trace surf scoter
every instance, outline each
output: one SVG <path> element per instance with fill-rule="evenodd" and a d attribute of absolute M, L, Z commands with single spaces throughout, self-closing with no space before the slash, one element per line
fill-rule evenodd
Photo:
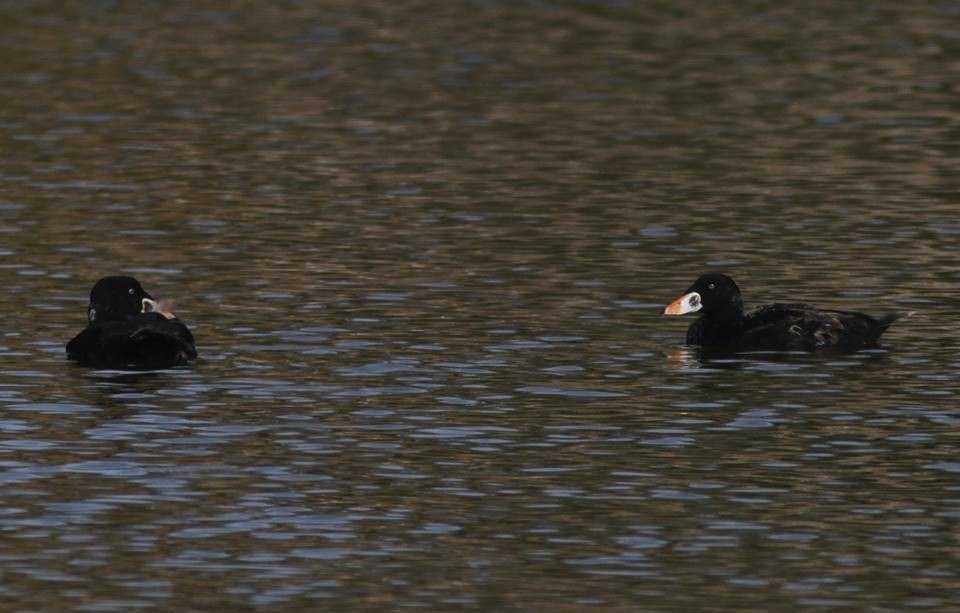
<path fill-rule="evenodd" d="M 743 350 L 810 351 L 825 349 L 852 350 L 876 346 L 881 334 L 902 315 L 894 314 L 877 318 L 858 312 L 819 309 L 806 304 L 768 304 L 744 313 L 740 289 L 730 277 L 719 273 L 709 273 L 701 276 L 678 298 L 663 310 L 663 315 L 680 315 L 697 312 L 702 315 L 688 327 L 686 343 L 710 349 Z"/>
<path fill-rule="evenodd" d="M 134 278 L 126 276 L 108 276 L 99 280 L 91 290 L 88 310 L 88 326 L 66 345 L 67 357 L 83 365 L 106 368 L 158 369 L 182 364 L 197 357 L 194 338 L 188 328 L 170 312 L 162 309 Z"/>

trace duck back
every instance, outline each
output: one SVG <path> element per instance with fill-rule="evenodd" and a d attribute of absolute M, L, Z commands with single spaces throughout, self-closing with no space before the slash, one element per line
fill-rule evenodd
<path fill-rule="evenodd" d="M 188 328 L 177 319 L 168 319 L 158 313 L 146 313 L 121 321 L 92 322 L 66 345 L 67 356 L 83 365 L 105 368 L 128 368 L 149 369 L 164 368 L 181 364 L 197 357 L 194 338 Z"/>
<path fill-rule="evenodd" d="M 819 309 L 807 304 L 786 304 L 776 303 L 759 307 L 745 314 L 739 345 L 741 349 L 810 351 L 826 349 L 853 350 L 876 346 L 882 333 L 901 315 L 889 315 L 878 318 L 859 312 Z"/>

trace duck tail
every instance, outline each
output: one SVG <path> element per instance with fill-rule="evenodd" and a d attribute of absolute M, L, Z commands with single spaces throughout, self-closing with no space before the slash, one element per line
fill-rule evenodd
<path fill-rule="evenodd" d="M 885 331 L 888 328 L 895 322 L 901 319 L 914 315 L 915 311 L 911 311 L 904 313 L 898 313 L 888 314 L 877 318 L 877 329 L 881 332 Z"/>

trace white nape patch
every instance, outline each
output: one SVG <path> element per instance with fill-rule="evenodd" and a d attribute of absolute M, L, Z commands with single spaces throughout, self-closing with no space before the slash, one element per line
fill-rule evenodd
<path fill-rule="evenodd" d="M 91 322 L 95 321 L 96 317 L 96 309 L 94 308 L 89 308 L 88 311 L 88 321 Z"/>

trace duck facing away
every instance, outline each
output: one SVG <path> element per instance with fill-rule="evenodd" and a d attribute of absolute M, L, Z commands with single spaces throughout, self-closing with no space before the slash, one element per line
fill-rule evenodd
<path fill-rule="evenodd" d="M 83 365 L 104 368 L 158 369 L 182 364 L 197 357 L 194 339 L 189 329 L 170 312 L 161 309 L 159 304 L 145 291 L 136 279 L 126 276 L 109 276 L 99 280 L 91 290 L 88 311 L 88 326 L 66 345 L 67 357 Z"/>
<path fill-rule="evenodd" d="M 699 345 L 705 348 L 731 350 L 811 351 L 826 349 L 848 351 L 877 346 L 881 334 L 902 315 L 896 314 L 876 318 L 860 312 L 819 309 L 806 304 L 768 304 L 744 313 L 740 290 L 732 278 L 720 273 L 709 273 L 700 276 L 681 296 L 663 310 L 663 315 L 681 315 L 696 312 L 701 316 L 689 326 L 686 338 L 687 345 Z"/>

